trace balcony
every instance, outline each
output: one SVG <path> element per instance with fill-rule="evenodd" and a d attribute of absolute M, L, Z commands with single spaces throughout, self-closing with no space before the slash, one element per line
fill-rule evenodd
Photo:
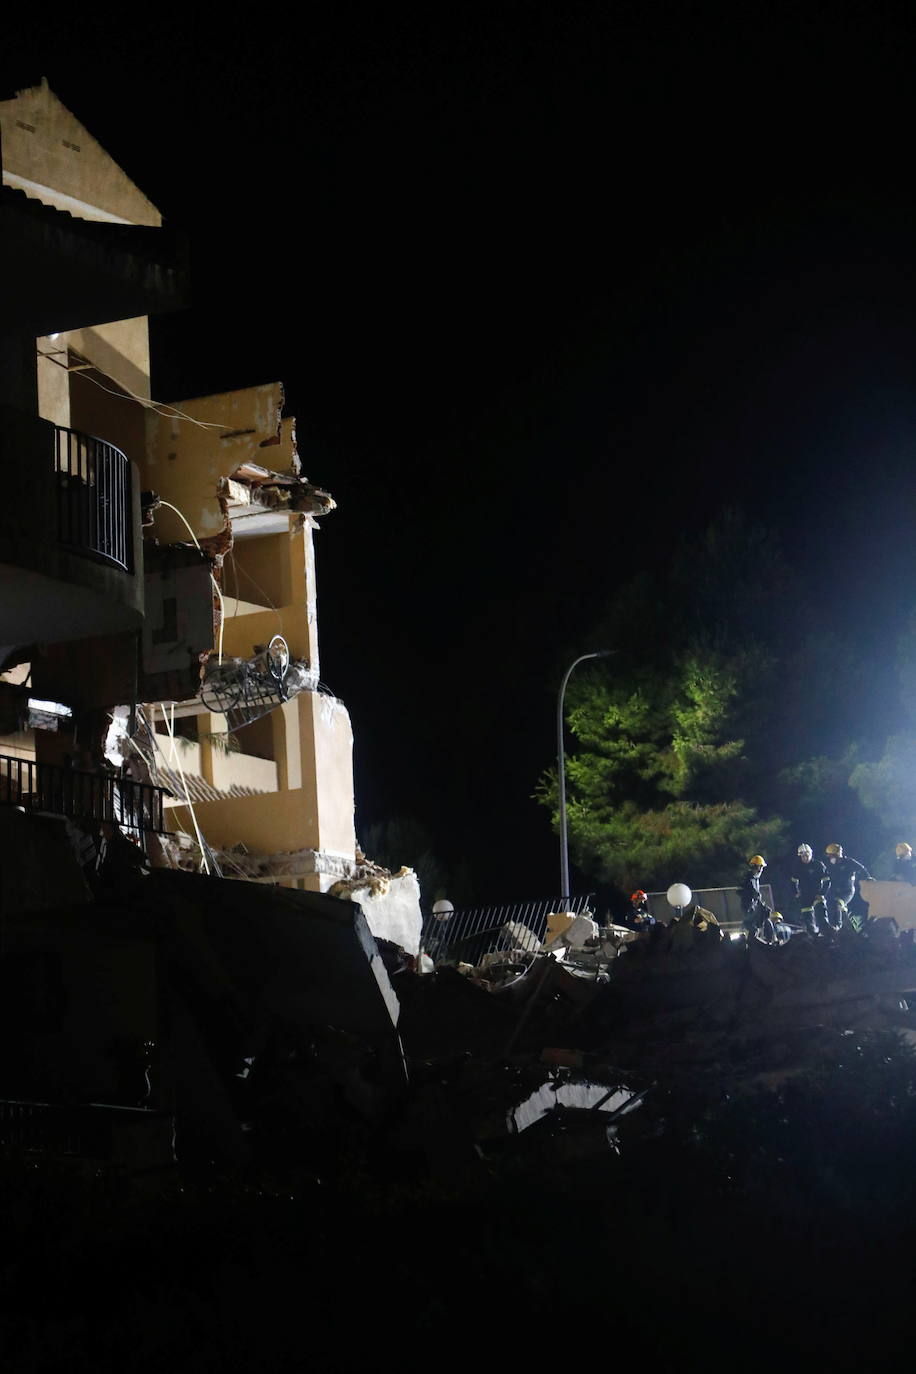
<path fill-rule="evenodd" d="M 102 440 L 61 427 L 10 407 L 1 407 L 0 422 L 0 644 L 53 643 L 138 629 L 143 614 L 143 580 L 139 560 L 139 491 L 133 463 L 119 449 Z"/>
<path fill-rule="evenodd" d="M 0 805 L 15 805 L 30 811 L 66 816 L 79 820 L 114 822 L 129 830 L 163 832 L 164 789 L 115 776 L 68 768 L 13 756 L 0 755 Z"/>
<path fill-rule="evenodd" d="M 130 462 L 119 449 L 101 440 L 55 425 L 54 469 L 57 487 L 57 536 L 60 544 L 83 556 L 98 560 L 128 572 L 133 572 L 132 489 Z"/>

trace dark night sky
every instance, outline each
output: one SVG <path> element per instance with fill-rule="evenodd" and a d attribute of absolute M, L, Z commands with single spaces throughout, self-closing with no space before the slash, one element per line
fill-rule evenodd
<path fill-rule="evenodd" d="M 57 93 L 193 245 L 194 308 L 154 326 L 154 395 L 163 400 L 282 378 L 297 423 L 305 473 L 335 494 L 340 509 L 325 522 L 318 542 L 323 678 L 349 704 L 356 734 L 358 824 L 405 812 L 426 821 L 447 861 L 470 854 L 483 898 L 534 895 L 556 887 L 556 842 L 529 793 L 554 754 L 554 689 L 563 664 L 589 645 L 589 624 L 612 588 L 726 503 L 743 504 L 777 527 L 803 571 L 820 615 L 853 617 L 878 640 L 892 613 L 913 600 L 914 451 L 916 431 L 912 11 L 902 6 L 743 7 L 724 29 L 700 6 L 525 5 L 414 14 L 405 8 L 305 7 L 292 28 L 268 6 L 166 22 L 143 32 L 82 8 L 67 32 L 37 33 L 3 56 L 5 94 L 46 76 Z"/>

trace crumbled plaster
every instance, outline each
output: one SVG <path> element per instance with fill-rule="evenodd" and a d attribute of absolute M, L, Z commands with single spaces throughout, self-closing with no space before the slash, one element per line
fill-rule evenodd
<path fill-rule="evenodd" d="M 359 902 L 374 937 L 391 941 L 415 956 L 418 952 L 422 922 L 419 881 L 413 870 L 403 867 L 395 874 L 368 860 L 358 850 L 355 858 L 308 849 L 264 855 L 250 852 L 242 844 L 231 849 L 216 851 L 215 856 L 224 877 L 257 882 L 277 882 L 285 878 L 319 876 L 328 895 Z M 180 832 L 166 838 L 165 849 L 172 866 L 196 872 L 200 862 L 200 849 L 191 835 Z"/>
<path fill-rule="evenodd" d="M 319 693 L 319 699 L 320 703 L 319 718 L 323 725 L 331 725 L 335 723 L 338 717 L 342 714 L 349 719 L 347 709 L 342 701 L 326 693 Z"/>
<path fill-rule="evenodd" d="M 360 905 L 375 938 L 389 940 L 409 953 L 416 956 L 419 952 L 422 917 L 420 906 L 420 889 L 416 873 L 409 869 L 402 869 L 399 874 L 392 876 L 383 890 L 355 886 L 349 896 Z"/>
<path fill-rule="evenodd" d="M 130 706 L 121 705 L 114 708 L 111 715 L 111 719 L 104 745 L 104 757 L 115 767 L 120 768 L 130 757 L 129 728 Z"/>

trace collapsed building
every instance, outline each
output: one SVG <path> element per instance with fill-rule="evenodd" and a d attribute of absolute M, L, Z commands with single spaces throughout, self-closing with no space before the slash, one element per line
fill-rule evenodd
<path fill-rule="evenodd" d="M 316 1169 L 339 1148 L 342 1121 L 360 1131 L 409 1102 L 391 1139 L 451 1163 L 462 1140 L 469 1159 L 558 1122 L 577 1148 L 608 1147 L 609 1129 L 651 1117 L 652 1083 L 675 1072 L 721 1086 L 727 1075 L 747 1084 L 795 1070 L 804 1046 L 853 1024 L 904 1028 L 916 980 L 912 948 L 885 925 L 821 948 L 664 947 L 611 930 L 571 940 L 574 912 L 548 933 L 524 914 L 492 949 L 449 908 L 434 935 L 441 946 L 449 921 L 464 942 L 451 965 L 421 979 L 403 956 L 421 949 L 416 877 L 374 866 L 355 844 L 351 721 L 320 680 L 314 534 L 334 499 L 304 476 L 279 382 L 165 406 L 151 400 L 148 315 L 180 308 L 187 299 L 186 252 L 156 210 L 44 84 L 0 103 L 3 177 L 0 206 L 5 311 L 0 326 L 0 564 L 4 591 L 0 623 L 0 1142 L 156 1167 L 174 1156 L 236 1164 L 251 1155 L 307 1157 Z M 403 1041 L 415 1088 L 408 1099 Z"/>
<path fill-rule="evenodd" d="M 290 1017 L 268 998 L 257 1015 L 239 1013 L 249 994 L 229 989 L 244 972 L 249 921 L 262 941 L 273 923 L 278 950 L 299 921 L 311 932 L 288 954 L 303 989 L 297 1036 L 307 1038 L 310 941 L 326 939 L 325 958 L 345 968 L 356 950 L 356 1002 L 333 1018 L 339 1032 L 363 1017 L 396 1039 L 397 1006 L 369 929 L 416 951 L 420 926 L 418 886 L 410 869 L 394 875 L 365 859 L 355 840 L 351 725 L 346 708 L 320 681 L 313 533 L 334 499 L 302 474 L 293 419 L 285 416 L 280 382 L 168 405 L 151 398 L 149 315 L 181 309 L 188 298 L 187 251 L 147 198 L 44 83 L 0 102 L 3 181 L 0 200 L 4 303 L 0 349 L 0 457 L 6 498 L 0 511 L 0 792 L 3 982 L 19 990 L 7 1007 L 4 1096 L 66 1102 L 152 1103 L 168 1115 L 195 1036 L 205 1047 L 194 1093 L 225 1091 L 227 1061 L 203 1023 L 216 1024 L 229 1006 L 263 1040 Z M 206 949 L 210 936 L 177 936 L 176 911 L 222 912 L 233 958 Z M 99 1066 L 113 1055 L 137 1064 L 162 1053 L 161 1075 L 144 1068 L 140 1078 L 165 1085 L 144 1095 Z M 389 1078 L 403 1074 L 395 1050 L 383 1056 Z M 164 953 L 187 939 L 184 955 Z"/>

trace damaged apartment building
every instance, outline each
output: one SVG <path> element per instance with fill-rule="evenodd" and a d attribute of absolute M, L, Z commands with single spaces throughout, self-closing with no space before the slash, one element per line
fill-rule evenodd
<path fill-rule="evenodd" d="M 186 252 L 149 201 L 44 83 L 0 102 L 0 233 L 5 280 L 0 361 L 0 451 L 5 497 L 0 514 L 0 820 L 4 828 L 3 892 L 4 956 L 20 937 L 23 955 L 38 948 L 31 935 L 11 936 L 10 913 L 85 905 L 103 867 L 189 893 L 206 908 L 220 879 L 221 902 L 243 929 L 248 911 L 264 933 L 270 904 L 335 924 L 338 910 L 372 975 L 388 1031 L 397 1017 L 369 935 L 353 937 L 353 898 L 373 931 L 416 953 L 420 924 L 418 887 L 410 869 L 393 876 L 363 858 L 355 838 L 351 725 L 346 708 L 320 684 L 313 537 L 318 518 L 334 509 L 332 497 L 305 479 L 279 382 L 168 405 L 151 399 L 148 317 L 187 304 Z M 79 995 L 118 1001 L 97 960 Z M 126 1038 L 142 1045 L 157 1041 L 156 1027 L 139 1013 Z M 137 990 L 152 975 L 136 950 Z M 140 924 L 138 950 L 153 937 Z M 186 1044 L 208 1038 L 198 1025 Z"/>

